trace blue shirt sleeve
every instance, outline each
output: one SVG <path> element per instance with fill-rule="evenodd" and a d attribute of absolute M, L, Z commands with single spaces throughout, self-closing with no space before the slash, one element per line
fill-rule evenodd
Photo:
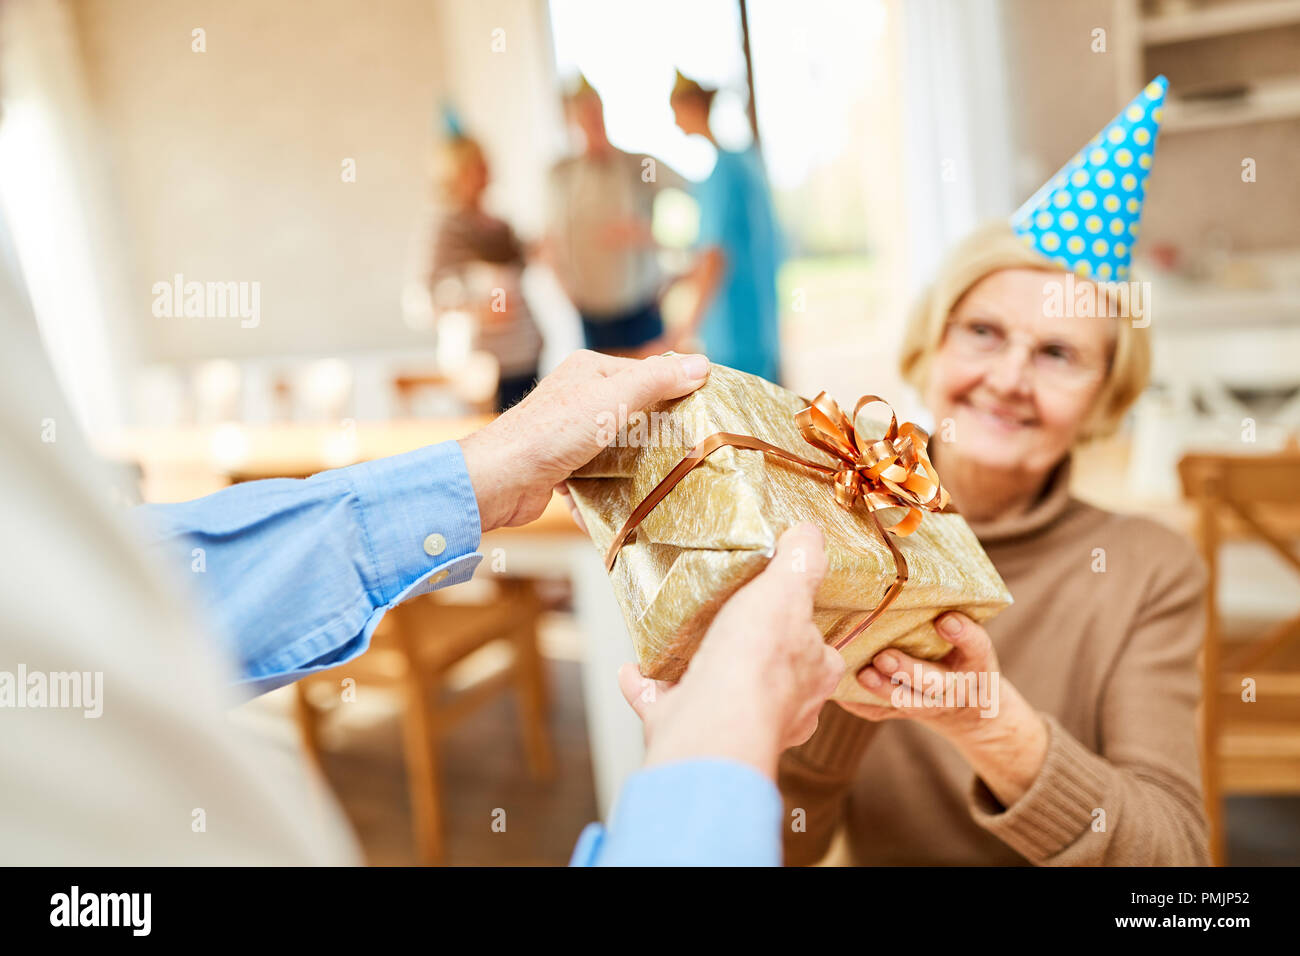
<path fill-rule="evenodd" d="M 238 668 L 239 682 L 255 695 L 291 682 L 306 674 L 341 664 L 363 653 L 385 611 L 411 597 L 468 580 L 483 556 L 477 552 L 481 531 L 477 502 L 458 442 L 450 441 L 397 456 L 326 471 L 306 479 L 273 479 L 243 483 L 188 503 L 140 506 L 137 510 L 147 545 L 193 582 L 196 599 Z"/>
<path fill-rule="evenodd" d="M 748 765 L 724 759 L 694 759 L 643 770 L 630 777 L 619 796 L 608 828 L 590 823 L 581 834 L 571 859 L 570 866 L 778 866 L 781 862 L 782 799 L 773 782 Z"/>

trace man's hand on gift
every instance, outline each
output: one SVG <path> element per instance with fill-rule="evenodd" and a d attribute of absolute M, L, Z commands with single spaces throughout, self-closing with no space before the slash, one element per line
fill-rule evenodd
<path fill-rule="evenodd" d="M 881 652 L 856 675 L 860 685 L 877 697 L 890 699 L 893 707 L 839 702 L 848 711 L 869 720 L 909 719 L 918 721 L 952 742 L 1003 805 L 1008 807 L 1027 791 L 1043 765 L 1048 742 L 1048 729 L 1042 718 L 1002 674 L 993 644 L 986 629 L 961 612 L 947 612 L 935 621 L 936 632 L 954 648 L 939 661 L 923 661 L 892 647 Z M 964 687 L 960 695 L 956 693 L 959 682 Z"/>
<path fill-rule="evenodd" d="M 709 362 L 703 355 L 656 356 L 642 360 L 614 357 L 583 350 L 572 354 L 521 402 L 460 442 L 479 508 L 482 530 L 525 524 L 540 516 L 556 487 L 595 456 L 613 438 L 607 424 L 662 400 L 679 397 L 697 389 L 708 378 Z"/>
<path fill-rule="evenodd" d="M 846 666 L 838 652 L 827 645 L 812 619 L 814 595 L 827 569 L 823 537 L 815 524 L 801 524 L 783 534 L 767 567 L 728 601 L 717 614 L 681 680 L 674 684 L 644 679 L 633 664 L 625 664 L 618 676 L 625 698 L 645 723 L 647 766 L 694 758 L 729 758 L 749 764 L 773 779 L 780 751 L 808 740 L 816 728 L 819 709 L 835 688 Z"/>

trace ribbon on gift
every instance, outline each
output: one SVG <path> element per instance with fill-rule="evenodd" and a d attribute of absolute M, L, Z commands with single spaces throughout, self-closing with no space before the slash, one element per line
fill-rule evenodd
<path fill-rule="evenodd" d="M 892 406 L 876 395 L 860 397 L 851 420 L 824 390 L 794 417 L 804 441 L 838 459 L 834 467 L 813 461 L 754 437 L 724 432 L 713 433 L 694 446 L 636 506 L 610 545 L 606 555 L 606 569 L 611 572 L 624 543 L 642 521 L 682 479 L 718 449 L 729 446 L 760 451 L 811 469 L 832 482 L 836 502 L 851 512 L 861 501 L 895 562 L 896 578 L 868 616 L 835 644 L 836 649 L 843 648 L 879 617 L 897 597 L 908 578 L 907 562 L 890 535 L 908 536 L 918 528 L 925 512 L 940 512 L 949 506 L 949 496 L 927 454 L 929 434 L 910 421 L 899 425 Z M 890 411 L 890 425 L 879 439 L 864 438 L 854 426 L 862 409 L 877 402 Z M 877 511 L 901 508 L 904 514 L 887 526 L 883 525 Z"/>

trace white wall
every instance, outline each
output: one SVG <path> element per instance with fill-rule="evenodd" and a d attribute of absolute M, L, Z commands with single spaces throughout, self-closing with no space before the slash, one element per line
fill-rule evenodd
<path fill-rule="evenodd" d="M 120 241 L 126 253 L 130 320 L 138 331 L 145 361 L 337 352 L 428 344 L 426 334 L 407 327 L 401 315 L 401 289 L 410 272 L 410 247 L 428 191 L 428 156 L 437 131 L 436 106 L 447 92 L 467 98 L 461 109 L 489 142 L 501 184 L 492 198 L 531 222 L 540 163 L 531 153 L 539 134 L 520 117 L 542 122 L 533 100 L 553 101 L 555 91 L 537 76 L 547 63 L 535 47 L 545 15 L 544 0 L 486 3 L 469 0 L 386 0 L 370 4 L 347 0 L 86 0 L 75 7 L 90 94 L 123 217 Z M 243 328 L 237 318 L 155 318 L 152 285 L 177 273 L 194 280 L 260 282 L 261 318 L 257 328 Z M 499 25 L 506 29 L 507 53 L 490 54 L 490 30 Z M 357 182 L 345 184 L 340 175 L 344 158 L 356 159 Z M 193 29 L 206 30 L 206 53 L 191 51 Z"/>

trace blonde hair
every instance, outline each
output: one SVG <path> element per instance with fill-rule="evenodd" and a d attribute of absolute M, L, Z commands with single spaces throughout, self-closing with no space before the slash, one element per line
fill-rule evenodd
<path fill-rule="evenodd" d="M 472 162 L 485 160 L 485 156 L 482 148 L 474 139 L 464 136 L 454 136 L 441 143 L 435 151 L 432 164 L 433 180 L 441 201 L 452 201 L 455 197 L 455 191 L 466 167 Z"/>
<path fill-rule="evenodd" d="M 1025 268 L 1059 273 L 1064 271 L 1023 242 L 1003 220 L 981 226 L 949 253 L 935 278 L 914 305 L 905 328 L 899 366 L 903 378 L 920 392 L 925 393 L 934 354 L 941 346 L 951 312 L 970 289 L 987 276 L 1002 269 Z M 1116 319 L 1116 338 L 1106 378 L 1079 433 L 1079 444 L 1114 433 L 1127 410 L 1146 388 L 1150 378 L 1151 348 L 1146 328 L 1136 328 L 1123 317 Z"/>

